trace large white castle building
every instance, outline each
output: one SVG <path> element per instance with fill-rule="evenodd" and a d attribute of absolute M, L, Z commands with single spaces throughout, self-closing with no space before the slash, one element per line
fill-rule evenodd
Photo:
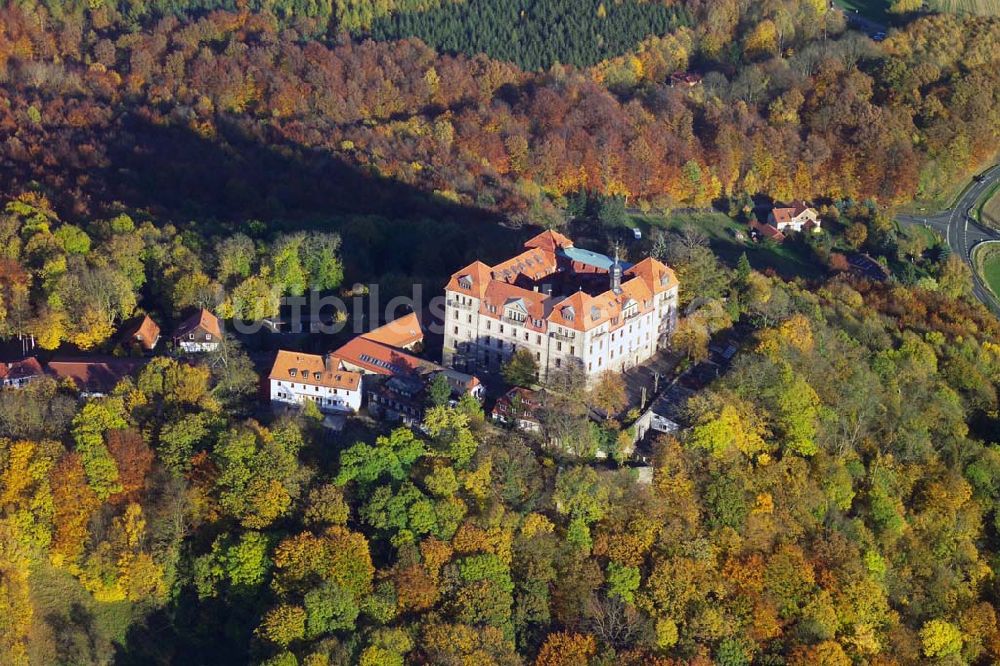
<path fill-rule="evenodd" d="M 495 373 L 520 349 L 532 353 L 539 368 L 540 381 L 551 371 L 575 363 L 584 369 L 589 381 L 607 371 L 619 372 L 644 362 L 667 344 L 677 322 L 678 282 L 672 269 L 650 257 L 633 264 L 574 246 L 571 240 L 555 231 L 545 231 L 526 242 L 522 253 L 493 267 L 478 261 L 453 274 L 447 285 L 443 363 L 468 373 Z"/>

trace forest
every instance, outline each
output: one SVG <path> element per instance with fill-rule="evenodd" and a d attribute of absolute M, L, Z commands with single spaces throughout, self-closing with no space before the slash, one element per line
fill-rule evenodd
<path fill-rule="evenodd" d="M 518 665 L 575 666 L 991 664 L 1000 661 L 997 585 L 993 570 L 1000 552 L 1000 324 L 972 295 L 968 269 L 926 238 L 899 234 L 890 221 L 897 206 L 945 199 L 1000 146 L 1000 19 L 935 13 L 902 17 L 881 43 L 851 31 L 824 0 L 529 3 L 522 19 L 505 3 L 428 0 L 57 2 L 43 0 L 0 7 L 0 337 L 10 344 L 33 337 L 40 352 L 117 353 L 115 332 L 138 313 L 175 322 L 193 307 L 213 307 L 223 318 L 270 316 L 282 297 L 376 281 L 392 296 L 420 283 L 436 294 L 452 269 L 504 256 L 530 228 L 567 226 L 588 214 L 617 223 L 640 209 L 684 214 L 714 208 L 743 223 L 757 203 L 807 198 L 820 206 L 826 231 L 815 239 L 790 241 L 814 265 L 790 279 L 721 257 L 695 225 L 656 234 L 643 246 L 677 270 L 685 312 L 672 344 L 684 367 L 702 364 L 720 334 L 741 339 L 733 364 L 680 406 L 690 428 L 649 442 L 650 480 L 633 468 L 628 415 L 593 424 L 582 405 L 621 402 L 619 390 L 585 390 L 568 374 L 551 379 L 542 437 L 496 427 L 475 400 L 430 403 L 421 429 L 357 426 L 331 435 L 314 409 L 278 415 L 260 404 L 258 366 L 235 338 L 197 363 L 159 354 L 107 396 L 86 399 L 52 379 L 0 393 L 0 664 Z M 844 247 L 885 258 L 894 279 L 875 283 L 847 271 Z M 670 85 L 677 71 L 701 75 L 695 86 Z"/>
<path fill-rule="evenodd" d="M 559 63 L 581 66 L 589 66 L 630 51 L 650 35 L 660 36 L 676 30 L 683 21 L 676 10 L 658 3 L 642 2 L 603 3 L 545 0 L 533 2 L 490 2 L 483 0 L 467 0 L 460 3 L 447 3 L 434 10 L 393 13 L 374 22 L 367 34 L 379 41 L 417 37 L 437 51 L 473 54 L 484 53 L 495 59 L 514 62 L 526 70 L 542 70 Z"/>

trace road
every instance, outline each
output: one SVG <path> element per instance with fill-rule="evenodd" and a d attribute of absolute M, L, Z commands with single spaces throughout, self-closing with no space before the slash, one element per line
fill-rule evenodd
<path fill-rule="evenodd" d="M 952 208 L 927 216 L 901 215 L 896 218 L 901 224 L 922 225 L 933 229 L 942 235 L 953 253 L 957 254 L 972 270 L 974 284 L 973 291 L 976 297 L 996 314 L 1000 314 L 1000 305 L 983 283 L 976 271 L 972 261 L 972 251 L 977 244 L 989 240 L 1000 240 L 1000 232 L 985 227 L 970 219 L 970 213 L 980 200 L 1000 178 L 1000 165 L 995 165 L 980 174 L 980 180 L 974 181 L 961 195 Z"/>

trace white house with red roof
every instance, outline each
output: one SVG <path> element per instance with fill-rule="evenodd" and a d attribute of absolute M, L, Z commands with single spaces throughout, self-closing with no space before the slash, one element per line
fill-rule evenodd
<path fill-rule="evenodd" d="M 677 319 L 678 282 L 673 270 L 651 257 L 632 264 L 575 246 L 568 237 L 553 231 L 546 231 L 525 242 L 523 252 L 492 267 L 478 260 L 453 274 L 446 288 L 444 363 L 464 372 L 496 372 L 518 350 L 525 349 L 534 355 L 543 380 L 548 372 L 572 363 L 579 364 L 591 380 L 606 371 L 621 371 L 642 363 L 668 344 Z"/>
<path fill-rule="evenodd" d="M 29 357 L 24 359 L 5 363 L 0 363 L 0 387 L 7 388 L 21 388 L 44 375 L 41 365 L 35 357 Z"/>
<path fill-rule="evenodd" d="M 207 309 L 200 309 L 178 326 L 174 333 L 173 339 L 176 345 L 185 352 L 192 353 L 215 351 L 219 345 L 223 334 L 221 324 L 218 318 Z"/>
<path fill-rule="evenodd" d="M 803 200 L 792 201 L 788 206 L 774 207 L 768 216 L 768 225 L 785 235 L 790 231 L 799 232 L 806 230 L 817 232 L 821 231 L 821 223 L 817 211 L 809 206 Z"/>
<path fill-rule="evenodd" d="M 343 369 L 339 359 L 328 354 L 323 356 L 282 350 L 277 353 L 269 378 L 271 403 L 293 406 L 300 406 L 308 402 L 314 402 L 320 411 L 326 413 L 351 413 L 360 409 L 362 401 L 362 373 Z"/>

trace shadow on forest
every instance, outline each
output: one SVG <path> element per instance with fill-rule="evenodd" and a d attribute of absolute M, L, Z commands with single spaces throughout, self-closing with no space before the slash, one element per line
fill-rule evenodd
<path fill-rule="evenodd" d="M 260 220 L 269 230 L 319 229 L 341 233 L 347 280 L 366 282 L 394 276 L 410 282 L 421 281 L 438 290 L 452 271 L 476 258 L 499 259 L 509 254 L 524 236 L 498 226 L 499 216 L 479 208 L 457 204 L 416 187 L 367 172 L 322 149 L 304 147 L 274 136 L 270 127 L 220 120 L 218 135 L 206 138 L 187 128 L 154 124 L 134 114 L 120 120 L 120 128 L 108 142 L 109 166 L 92 178 L 88 193 L 93 201 L 120 201 L 130 210 L 147 210 L 158 221 L 214 226 L 205 236 L 250 230 L 249 220 Z"/>

